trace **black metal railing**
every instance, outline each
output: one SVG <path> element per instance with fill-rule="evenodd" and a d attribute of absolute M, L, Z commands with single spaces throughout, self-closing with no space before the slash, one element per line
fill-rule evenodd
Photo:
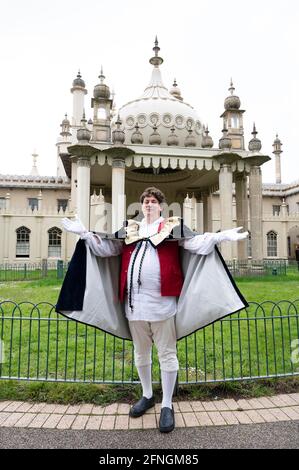
<path fill-rule="evenodd" d="M 31 280 L 37 280 L 51 277 L 53 278 L 62 279 L 66 273 L 69 263 L 62 260 L 48 260 L 46 259 L 39 263 L 33 263 L 27 262 L 8 264 L 10 263 L 0 264 L 0 282 Z M 287 274 L 288 269 L 293 269 L 295 265 L 297 266 L 296 262 L 283 259 L 267 259 L 262 261 L 246 260 L 239 260 L 225 261 L 232 275 L 236 277 L 245 276 L 285 275 Z"/>
<path fill-rule="evenodd" d="M 114 337 L 97 329 L 76 322 L 56 313 L 54 305 L 46 302 L 35 305 L 29 302 L 15 303 L 11 301 L 2 301 L 0 305 L 0 379 L 32 380 L 70 382 L 117 383 L 135 383 L 139 382 L 134 363 L 132 342 Z M 281 377 L 299 375 L 299 299 L 293 302 L 283 300 L 279 302 L 266 301 L 261 303 L 250 302 L 247 309 L 218 321 L 183 339 L 178 342 L 179 380 L 179 384 L 243 380 L 256 378 Z M 153 380 L 158 383 L 160 374 L 156 350 L 153 349 Z"/>
<path fill-rule="evenodd" d="M 0 264 L 0 282 L 18 281 L 31 280 L 36 280 L 48 278 L 53 278 L 62 279 L 66 273 L 69 263 L 61 260 L 47 261 L 49 260 L 44 260 L 39 263 L 32 263 L 26 262 L 10 264 L 6 263 L 4 264 Z"/>

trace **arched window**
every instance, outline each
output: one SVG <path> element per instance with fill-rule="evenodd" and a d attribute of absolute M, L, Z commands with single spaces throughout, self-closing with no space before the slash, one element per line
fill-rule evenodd
<path fill-rule="evenodd" d="M 30 236 L 31 230 L 24 226 L 22 226 L 16 229 L 16 257 L 24 257 L 28 258 L 30 255 Z"/>
<path fill-rule="evenodd" d="M 48 257 L 62 258 L 61 257 L 61 238 L 62 230 L 57 227 L 53 227 L 48 230 Z"/>
<path fill-rule="evenodd" d="M 277 254 L 277 233 L 273 231 L 271 231 L 267 233 L 267 256 L 271 257 L 275 256 L 276 258 Z"/>

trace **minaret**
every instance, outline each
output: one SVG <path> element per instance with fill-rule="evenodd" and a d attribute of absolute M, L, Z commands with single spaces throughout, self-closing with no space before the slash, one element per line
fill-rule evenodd
<path fill-rule="evenodd" d="M 73 95 L 73 107 L 72 126 L 71 124 L 72 130 L 72 143 L 75 143 L 76 141 L 77 130 L 80 128 L 84 107 L 84 97 L 87 93 L 84 80 L 82 78 L 79 70 L 76 78 L 74 79 L 72 89 L 71 87 L 71 92 Z"/>
<path fill-rule="evenodd" d="M 94 96 L 91 100 L 91 106 L 94 110 L 92 141 L 98 141 L 111 142 L 111 124 L 112 110 L 113 100 L 109 97 L 111 96 L 109 87 L 104 83 L 105 76 L 103 74 L 103 69 L 101 66 L 101 72 L 98 78 L 100 79 L 100 83 L 95 86 L 93 94 Z"/>
<path fill-rule="evenodd" d="M 67 114 L 65 114 L 65 117 L 60 125 L 61 129 L 60 136 L 59 136 L 56 144 L 57 148 L 57 159 L 56 172 L 57 176 L 66 177 L 66 172 L 62 161 L 63 157 L 67 157 L 69 156 L 68 152 L 67 147 L 71 145 L 72 142 L 70 128 L 71 127 L 70 122 L 68 119 Z"/>
<path fill-rule="evenodd" d="M 235 89 L 233 85 L 232 79 L 231 79 L 229 91 L 230 91 L 230 95 L 225 99 L 224 104 L 225 109 L 224 113 L 219 117 L 223 117 L 223 129 L 227 129 L 227 136 L 231 139 L 232 145 L 232 149 L 244 149 L 244 140 L 243 117 L 243 113 L 246 111 L 240 109 L 241 103 L 239 97 L 234 94 Z"/>
<path fill-rule="evenodd" d="M 35 149 L 32 155 L 33 159 L 31 173 L 30 171 L 30 176 L 39 176 L 39 173 L 37 167 L 37 161 L 38 153 L 37 155 L 36 151 Z"/>
<path fill-rule="evenodd" d="M 276 134 L 276 139 L 274 140 L 273 147 L 274 148 L 273 153 L 275 156 L 275 171 L 276 183 L 279 184 L 281 183 L 281 163 L 280 156 L 282 152 L 283 152 L 281 148 L 283 144 L 282 143 L 278 137 L 278 134 Z"/>

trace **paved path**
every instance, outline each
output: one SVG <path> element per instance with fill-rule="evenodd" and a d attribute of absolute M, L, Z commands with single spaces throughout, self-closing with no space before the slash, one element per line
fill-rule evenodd
<path fill-rule="evenodd" d="M 130 406 L 126 404 L 117 403 L 104 407 L 90 404 L 72 405 L 63 405 L 14 401 L 0 401 L 0 447 L 11 446 L 15 447 L 22 446 L 22 442 L 26 442 L 26 447 L 37 446 L 37 442 L 46 447 L 52 442 L 52 447 L 66 446 L 68 442 L 77 442 L 77 433 L 84 448 L 84 441 L 83 436 L 87 437 L 89 433 L 91 438 L 86 441 L 91 447 L 92 441 L 104 449 L 106 441 L 109 448 L 116 441 L 119 448 L 130 448 L 129 442 L 134 445 L 134 435 L 138 436 L 138 448 L 142 447 L 141 442 L 158 447 L 168 442 L 168 446 L 177 445 L 181 442 L 182 448 L 187 448 L 192 442 L 195 446 L 196 436 L 202 437 L 215 432 L 215 441 L 225 445 L 226 440 L 220 439 L 221 434 L 243 436 L 243 445 L 246 445 L 251 434 L 250 427 L 254 428 L 254 433 L 258 436 L 260 432 L 270 436 L 275 430 L 284 440 L 291 447 L 299 448 L 298 436 L 299 432 L 299 393 L 292 393 L 266 397 L 234 400 L 230 399 L 207 401 L 182 401 L 174 403 L 176 424 L 176 430 L 165 437 L 161 437 L 161 433 L 157 432 L 157 425 L 160 413 L 160 403 L 151 409 L 142 417 L 135 419 L 129 418 L 128 413 Z M 264 436 L 262 443 L 257 437 L 252 445 L 260 445 L 271 440 Z M 37 429 L 45 431 L 37 441 L 33 436 Z M 272 443 L 274 447 L 279 441 L 274 442 L 272 437 Z M 30 435 L 34 439 L 30 446 Z M 184 441 L 180 440 L 179 435 L 183 435 Z M 292 433 L 287 440 L 288 432 Z M 204 446 L 208 445 L 204 438 Z M 226 444 L 230 447 L 230 439 Z M 133 432 L 122 433 L 129 430 Z M 120 438 L 121 433 L 124 437 Z"/>

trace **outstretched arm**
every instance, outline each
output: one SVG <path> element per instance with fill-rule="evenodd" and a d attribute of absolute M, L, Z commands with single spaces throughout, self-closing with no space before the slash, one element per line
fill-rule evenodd
<path fill-rule="evenodd" d="M 248 232 L 238 233 L 244 227 L 239 227 L 231 229 L 216 233 L 211 233 L 207 232 L 202 235 L 197 235 L 192 238 L 179 241 L 179 245 L 183 247 L 190 252 L 195 254 L 206 255 L 213 251 L 215 245 L 224 241 L 235 241 L 242 240 L 248 237 Z"/>
<path fill-rule="evenodd" d="M 122 242 L 118 240 L 109 240 L 103 239 L 98 235 L 88 231 L 84 226 L 78 217 L 76 216 L 74 220 L 71 220 L 67 218 L 62 218 L 62 224 L 65 230 L 80 235 L 81 239 L 85 240 L 88 245 L 92 251 L 96 256 L 104 257 L 115 256 L 119 255 L 122 251 Z"/>

